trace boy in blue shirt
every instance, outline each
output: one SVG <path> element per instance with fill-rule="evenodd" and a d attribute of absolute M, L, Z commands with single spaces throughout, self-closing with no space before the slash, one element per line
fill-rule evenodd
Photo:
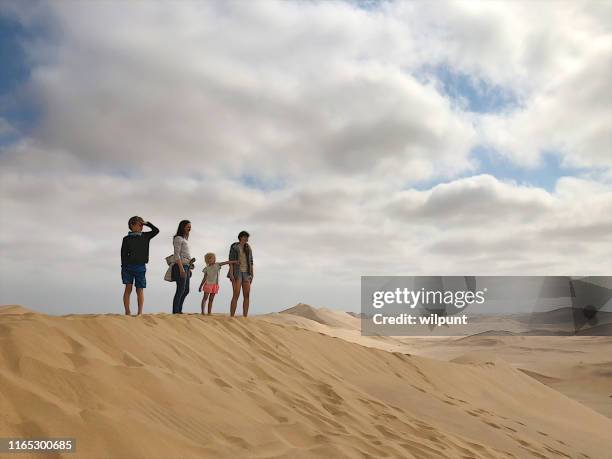
<path fill-rule="evenodd" d="M 144 288 L 146 288 L 146 264 L 149 260 L 149 241 L 159 233 L 159 229 L 149 222 L 145 222 L 141 217 L 135 216 L 129 219 L 128 224 L 130 231 L 123 239 L 121 250 L 121 271 L 122 281 L 125 286 L 123 297 L 123 301 L 126 315 L 130 315 L 130 297 L 132 290 L 132 285 L 136 283 L 136 288 L 138 307 L 138 315 L 142 314 L 144 302 Z M 145 232 L 141 232 L 144 226 L 150 227 L 151 231 Z"/>

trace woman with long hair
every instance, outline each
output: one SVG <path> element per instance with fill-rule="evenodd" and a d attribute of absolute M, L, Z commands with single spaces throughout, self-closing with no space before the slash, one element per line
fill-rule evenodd
<path fill-rule="evenodd" d="M 229 256 L 229 261 L 237 261 L 237 263 L 231 265 L 228 273 L 228 277 L 232 283 L 233 293 L 230 309 L 230 315 L 234 318 L 237 307 L 237 302 L 242 288 L 243 296 L 243 316 L 247 317 L 249 308 L 250 290 L 254 275 L 253 258 L 253 253 L 248 241 L 250 234 L 246 231 L 241 231 L 238 235 L 238 242 L 234 242 L 230 247 Z"/>
<path fill-rule="evenodd" d="M 189 281 L 191 274 L 190 266 L 192 262 L 192 258 L 190 252 L 188 242 L 189 236 L 191 229 L 191 224 L 189 220 L 182 220 L 179 224 L 176 233 L 173 238 L 174 254 L 174 258 L 175 262 L 172 268 L 172 278 L 176 283 L 176 290 L 173 301 L 173 314 L 182 314 L 183 305 L 185 298 L 189 292 Z"/>

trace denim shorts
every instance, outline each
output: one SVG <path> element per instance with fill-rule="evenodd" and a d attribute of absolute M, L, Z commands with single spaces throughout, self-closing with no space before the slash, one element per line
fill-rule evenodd
<path fill-rule="evenodd" d="M 143 264 L 129 264 L 122 267 L 121 274 L 123 284 L 130 285 L 135 284 L 136 288 L 146 288 L 146 280 L 145 276 L 146 270 L 146 266 Z"/>
<path fill-rule="evenodd" d="M 240 280 L 242 282 L 248 282 L 250 283 L 252 279 L 252 276 L 247 272 L 245 272 L 239 271 L 238 276 L 236 279 L 236 280 Z"/>

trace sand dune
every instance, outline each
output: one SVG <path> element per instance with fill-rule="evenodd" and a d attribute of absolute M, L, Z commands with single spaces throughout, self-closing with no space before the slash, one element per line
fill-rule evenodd
<path fill-rule="evenodd" d="M 502 359 L 531 377 L 611 418 L 612 412 L 612 337 L 608 336 L 475 336 L 462 338 L 450 337 L 445 340 L 433 340 L 422 337 L 401 339 L 405 347 L 418 355 L 465 364 L 476 363 L 495 358 Z"/>
<path fill-rule="evenodd" d="M 561 381 L 563 381 L 559 378 L 558 378 L 541 374 L 533 371 L 522 369 L 521 370 L 522 372 L 548 385 L 557 383 Z"/>
<path fill-rule="evenodd" d="M 573 324 L 575 319 L 575 315 L 586 323 L 586 320 L 583 316 L 582 309 L 574 309 L 570 307 L 565 307 L 543 312 L 535 312 L 528 314 L 513 316 L 523 321 L 533 324 L 564 324 L 566 323 Z M 612 323 L 612 313 L 604 310 L 597 311 L 597 319 L 600 324 Z"/>
<path fill-rule="evenodd" d="M 294 326 L 272 323 L 267 318 L 231 319 L 225 316 L 203 317 L 196 315 L 147 315 L 138 318 L 115 315 L 96 315 L 55 317 L 32 313 L 13 307 L 0 310 L 0 436 L 76 436 L 78 452 L 64 457 L 160 458 L 243 457 L 269 458 L 282 457 L 414 457 L 421 458 L 478 457 L 501 458 L 545 457 L 604 458 L 612 448 L 612 421 L 499 360 L 466 365 L 372 349 Z"/>
<path fill-rule="evenodd" d="M 582 336 L 569 336 L 547 331 L 540 335 L 534 332 L 490 331 L 463 337 L 430 337 L 426 336 L 410 337 L 375 337 L 361 336 L 360 331 L 353 328 L 347 329 L 327 326 L 302 317 L 277 314 L 264 316 L 275 323 L 287 323 L 350 341 L 361 345 L 389 351 L 414 354 L 462 364 L 476 364 L 500 358 L 524 373 L 603 414 L 612 419 L 612 372 L 604 369 L 612 366 L 612 341 L 607 324 L 591 328 Z M 509 321 L 510 329 L 514 321 Z"/>
<path fill-rule="evenodd" d="M 360 319 L 346 312 L 322 308 L 316 308 L 299 302 L 298 305 L 280 312 L 259 316 L 258 319 L 277 324 L 296 327 L 359 344 L 365 346 L 388 351 L 401 351 L 409 353 L 404 344 L 391 337 L 370 337 L 361 335 Z"/>
<path fill-rule="evenodd" d="M 608 323 L 606 324 L 598 325 L 587 329 L 578 331 L 577 335 L 584 336 L 612 336 L 612 323 Z"/>
<path fill-rule="evenodd" d="M 300 303 L 293 307 L 282 311 L 279 314 L 288 314 L 309 319 L 318 323 L 332 327 L 357 330 L 361 329 L 360 319 L 352 315 L 345 312 L 326 308 L 318 308 L 302 303 Z"/>
<path fill-rule="evenodd" d="M 22 306 L 18 305 L 8 305 L 4 306 L 0 306 L 0 314 L 17 314 L 15 315 L 24 314 L 33 314 L 34 312 Z"/>

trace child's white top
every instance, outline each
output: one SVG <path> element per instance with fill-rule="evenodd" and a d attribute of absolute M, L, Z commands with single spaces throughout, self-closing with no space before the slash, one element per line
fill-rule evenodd
<path fill-rule="evenodd" d="M 219 273 L 222 266 L 218 263 L 213 263 L 215 264 L 205 266 L 203 270 L 204 273 L 206 273 L 206 279 L 205 283 L 208 284 L 217 284 L 218 282 Z"/>

